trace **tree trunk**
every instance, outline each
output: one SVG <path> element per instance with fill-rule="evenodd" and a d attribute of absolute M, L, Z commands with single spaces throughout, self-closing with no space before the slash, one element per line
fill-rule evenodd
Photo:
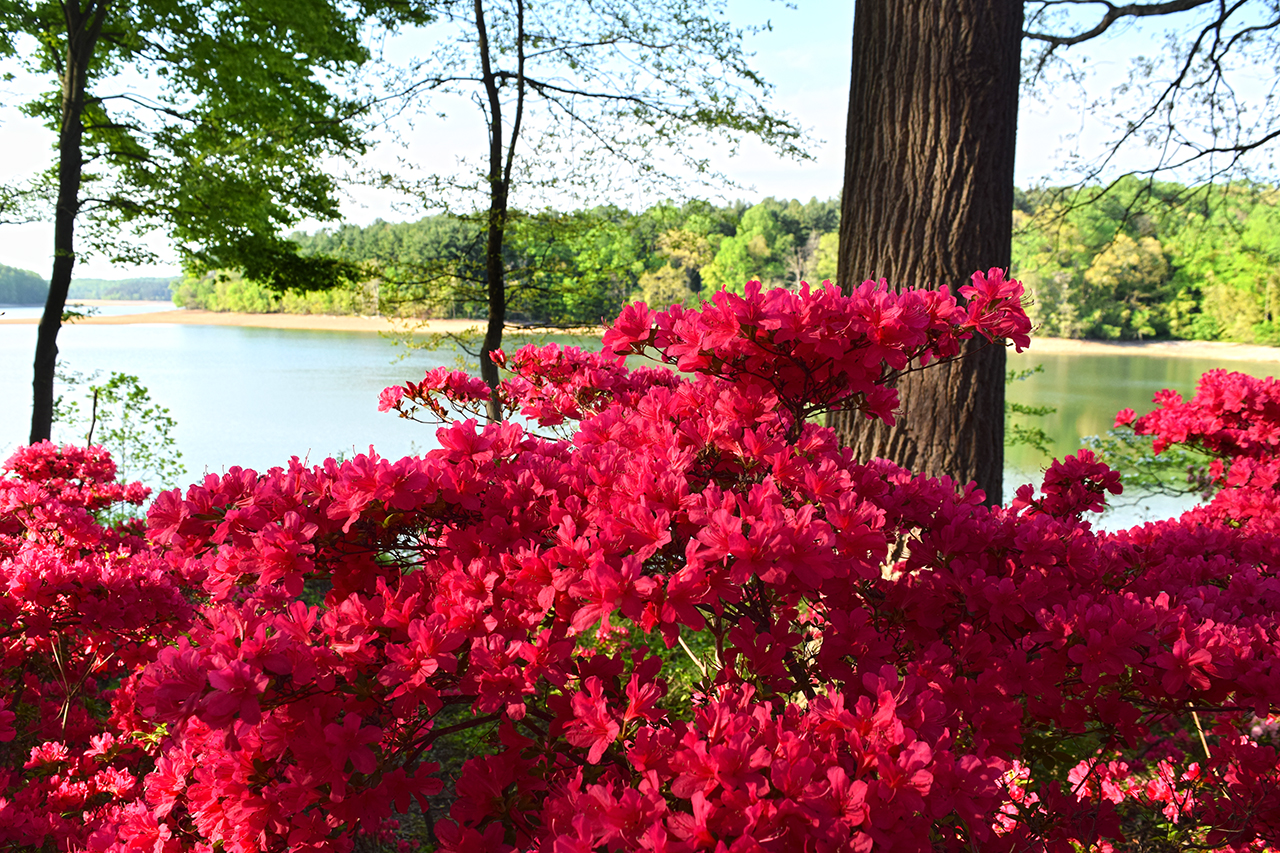
<path fill-rule="evenodd" d="M 83 164 L 82 143 L 88 69 L 110 4 L 109 0 L 92 1 L 84 11 L 76 0 L 64 4 L 67 28 L 67 52 L 63 60 L 61 101 L 62 105 L 59 135 L 59 186 L 54 229 L 54 258 L 48 295 L 38 331 L 33 371 L 33 409 L 29 443 L 51 439 L 58 338 L 75 260 L 74 228 L 80 205 L 79 198 Z"/>
<path fill-rule="evenodd" d="M 505 318 L 505 270 L 502 256 L 507 205 L 506 187 L 500 183 L 491 187 L 491 202 L 486 243 L 486 267 L 488 314 L 487 324 L 480 355 L 481 365 L 481 378 L 490 386 L 492 393 L 486 408 L 488 418 L 492 423 L 501 420 L 502 414 L 497 394 L 499 379 L 498 367 L 492 358 L 492 353 L 501 347 Z"/>
<path fill-rule="evenodd" d="M 508 212 L 513 157 L 522 119 L 524 54 L 523 50 L 524 28 L 523 2 L 517 2 L 517 41 L 519 69 L 515 83 L 518 93 L 518 102 L 509 140 L 504 147 L 504 133 L 498 79 L 493 68 L 482 0 L 474 0 L 474 11 L 481 62 L 482 80 L 486 92 L 487 116 L 489 131 L 489 171 L 488 180 L 490 201 L 485 248 L 488 319 L 480 355 L 481 377 L 490 387 L 491 395 L 486 407 L 488 420 L 493 423 L 501 420 L 502 413 L 498 395 L 499 375 L 497 364 L 493 361 L 492 353 L 501 347 L 506 312 L 505 271 L 503 250 Z"/>
<path fill-rule="evenodd" d="M 853 54 L 840 239 L 839 280 L 846 289 L 867 278 L 886 278 L 893 287 L 963 285 L 975 270 L 1010 266 L 1014 159 L 1023 13 L 1021 0 L 857 0 L 854 19 Z M 837 413 L 828 421 L 860 458 L 885 457 L 913 471 L 978 483 L 990 503 L 1000 503 L 1003 460 L 1005 353 L 1002 346 L 972 342 L 961 359 L 907 375 L 898 384 L 901 414 L 895 427 L 851 413 Z"/>

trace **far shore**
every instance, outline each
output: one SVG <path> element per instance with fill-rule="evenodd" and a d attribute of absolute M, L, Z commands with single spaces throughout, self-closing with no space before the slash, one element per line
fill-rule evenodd
<path fill-rule="evenodd" d="M 421 320 L 349 315 L 249 314 L 183 309 L 174 309 L 142 313 L 84 317 L 73 321 L 78 325 L 183 324 L 327 331 L 432 334 L 454 334 L 483 327 L 484 320 L 460 319 Z M 1034 337 L 1028 352 L 1034 355 L 1116 355 L 1172 357 L 1225 361 L 1280 362 L 1280 348 L 1238 343 L 1178 340 L 1170 341 L 1105 341 Z M 74 300 L 78 304 L 92 306 L 156 306 L 154 302 L 114 300 Z M 38 318 L 0 318 L 0 324 L 38 324 Z M 566 330 L 573 334 L 600 335 L 601 327 Z M 517 325 L 509 324 L 506 332 L 529 331 Z"/>

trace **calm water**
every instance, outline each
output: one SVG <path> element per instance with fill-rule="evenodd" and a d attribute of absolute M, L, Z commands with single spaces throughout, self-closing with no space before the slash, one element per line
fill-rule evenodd
<path fill-rule="evenodd" d="M 155 324 L 126 326 L 69 325 L 59 334 L 60 366 L 84 373 L 113 371 L 137 375 L 155 402 L 167 407 L 178 424 L 175 437 L 191 476 L 239 465 L 260 470 L 286 463 L 292 455 L 318 460 L 330 455 L 367 450 L 371 443 L 384 455 L 397 458 L 432 445 L 434 430 L 376 410 L 379 392 L 389 385 L 420 378 L 426 370 L 453 362 L 453 353 L 424 351 L 407 352 L 377 334 Z M 24 442 L 29 432 L 32 361 L 36 331 L 33 325 L 0 325 L 0 401 L 0 454 Z"/>
<path fill-rule="evenodd" d="M 1113 426 L 1115 413 L 1128 406 L 1141 415 L 1153 409 L 1152 396 L 1159 390 L 1169 388 L 1190 399 L 1201 374 L 1210 369 L 1225 369 L 1267 378 L 1280 370 L 1278 363 L 1220 361 L 1212 359 L 1176 358 L 1136 355 L 1036 355 L 1033 351 L 1016 354 L 1010 351 L 1008 365 L 1012 371 L 1043 365 L 1045 371 L 1009 386 L 1008 399 L 1030 406 L 1053 406 L 1057 411 L 1042 418 L 1021 418 L 1019 422 L 1042 427 L 1053 439 L 1053 455 L 1058 458 L 1079 450 L 1081 436 L 1102 435 Z M 1193 500 L 1143 496 L 1137 506 L 1126 500 L 1106 519 L 1105 527 L 1171 516 L 1192 505 Z M 1017 447 L 1006 450 L 1005 499 L 1009 498 L 1018 484 L 1040 481 L 1040 474 L 1052 460 L 1031 448 Z"/>
<path fill-rule="evenodd" d="M 59 338 L 62 366 L 82 373 L 115 371 L 137 375 L 158 403 L 169 408 L 178 425 L 175 436 L 191 477 L 237 465 L 263 470 L 286 463 L 292 454 L 316 460 L 339 453 L 365 452 L 371 444 L 383 455 L 393 458 L 434 447 L 434 429 L 376 411 L 381 388 L 419 377 L 427 370 L 456 363 L 452 351 L 407 350 L 376 334 L 150 324 L 129 326 L 65 326 Z M 1272 375 L 1280 365 L 1142 356 L 1037 355 L 1009 353 L 1011 370 L 1044 365 L 1045 371 L 1010 387 L 1010 399 L 1029 405 L 1053 405 L 1058 411 L 1036 421 L 1054 438 L 1054 456 L 1068 455 L 1080 447 L 1080 437 L 1106 432 L 1119 408 L 1132 407 L 1140 414 L 1151 409 L 1152 394 L 1166 387 L 1190 396 L 1202 371 L 1223 367 L 1259 376 Z M 24 441 L 30 427 L 31 363 L 36 331 L 35 325 L 0 325 L 0 441 L 0 459 Z M 1012 448 L 1006 461 L 1006 498 L 1020 483 L 1037 482 L 1049 459 L 1028 448 Z M 1146 507 L 1128 507 L 1103 521 L 1109 527 L 1172 514 L 1190 502 L 1149 501 Z"/>

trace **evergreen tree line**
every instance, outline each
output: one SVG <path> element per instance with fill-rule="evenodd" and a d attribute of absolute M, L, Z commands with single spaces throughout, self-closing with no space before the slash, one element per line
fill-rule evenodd
<path fill-rule="evenodd" d="M 37 273 L 0 264 L 0 304 L 25 305 L 43 304 L 48 290 L 48 282 Z"/>
<path fill-rule="evenodd" d="M 166 301 L 172 297 L 171 286 L 174 282 L 174 277 L 148 277 L 119 280 L 99 279 L 75 279 L 69 288 L 69 299 L 140 300 Z"/>
<path fill-rule="evenodd" d="M 97 279 L 76 279 L 70 286 L 68 299 L 154 300 L 166 301 L 172 298 L 172 277 L 144 277 L 119 280 Z M 7 266 L 0 264 L 0 304 L 23 305 L 43 305 L 47 297 L 50 282 L 36 272 Z"/>

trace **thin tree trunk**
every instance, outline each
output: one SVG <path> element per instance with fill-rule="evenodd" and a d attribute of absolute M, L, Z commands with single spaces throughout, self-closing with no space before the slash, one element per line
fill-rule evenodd
<path fill-rule="evenodd" d="M 492 353 L 501 347 L 506 314 L 504 267 L 502 253 L 504 238 L 505 219 L 507 214 L 507 195 L 505 186 L 492 186 L 486 247 L 486 265 L 488 316 L 481 352 L 481 377 L 493 391 L 486 407 L 488 419 L 493 422 L 500 420 L 502 415 L 497 393 L 499 378 L 498 368 L 492 357 Z"/>
<path fill-rule="evenodd" d="M 80 205 L 79 196 L 83 166 L 82 143 L 88 69 L 110 4 L 107 0 L 92 2 L 86 10 L 81 10 L 79 0 L 64 3 L 68 35 L 66 56 L 62 60 L 61 119 L 59 133 L 59 185 L 54 227 L 54 258 L 48 295 L 38 331 L 33 370 L 33 411 L 29 442 L 33 444 L 51 438 L 54 397 L 54 385 L 58 350 L 56 341 L 60 330 L 75 261 L 74 228 Z"/>
<path fill-rule="evenodd" d="M 840 238 L 839 280 L 846 289 L 868 278 L 886 278 L 893 287 L 963 285 L 974 271 L 1010 265 L 1014 159 L 1023 13 L 1021 0 L 857 0 L 854 19 L 852 72 Z M 898 384 L 901 414 L 895 427 L 850 412 L 834 414 L 829 422 L 860 458 L 885 457 L 913 471 L 978 483 L 990 503 L 1000 503 L 1003 461 L 1005 349 L 973 344 L 960 360 L 906 376 Z"/>
<path fill-rule="evenodd" d="M 506 315 L 505 270 L 503 251 L 509 208 L 509 196 L 515 148 L 521 130 L 525 89 L 524 66 L 524 1 L 516 0 L 517 18 L 515 41 L 517 56 L 517 72 L 515 82 L 517 101 L 509 137 L 504 145 L 504 133 L 498 80 L 493 71 L 483 5 L 483 0 L 474 0 L 474 10 L 481 61 L 482 77 L 488 103 L 489 147 L 489 177 L 490 199 L 485 250 L 488 318 L 480 355 L 481 377 L 491 388 L 491 395 L 486 407 L 487 418 L 492 422 L 500 421 L 502 413 L 498 395 L 499 375 L 497 364 L 493 361 L 492 353 L 501 347 Z"/>
<path fill-rule="evenodd" d="M 480 354 L 481 377 L 492 389 L 486 412 L 490 421 L 498 421 L 501 415 L 497 394 L 499 374 L 491 353 L 500 348 L 505 320 L 505 271 L 502 254 L 508 203 L 508 187 L 503 174 L 503 132 L 498 82 L 493 72 L 483 4 L 483 0 L 473 0 L 483 81 L 487 96 L 489 136 L 489 173 L 488 178 L 490 202 L 487 224 L 485 255 L 488 313 L 488 320 Z"/>
<path fill-rule="evenodd" d="M 480 348 L 480 376 L 492 390 L 484 410 L 490 421 L 502 420 L 502 407 L 498 400 L 498 365 L 493 359 L 493 352 L 502 346 L 502 331 L 507 322 L 507 269 L 503 263 L 502 250 L 506 235 L 512 168 L 516 160 L 516 141 L 520 139 L 520 127 L 525 114 L 525 0 L 516 0 L 516 114 L 511 123 L 511 136 L 503 146 L 502 106 L 489 52 L 489 32 L 485 27 L 484 0 L 475 0 L 476 34 L 480 49 L 480 70 L 484 83 L 489 116 L 489 227 L 485 237 L 485 280 L 489 306 L 489 319 Z"/>

